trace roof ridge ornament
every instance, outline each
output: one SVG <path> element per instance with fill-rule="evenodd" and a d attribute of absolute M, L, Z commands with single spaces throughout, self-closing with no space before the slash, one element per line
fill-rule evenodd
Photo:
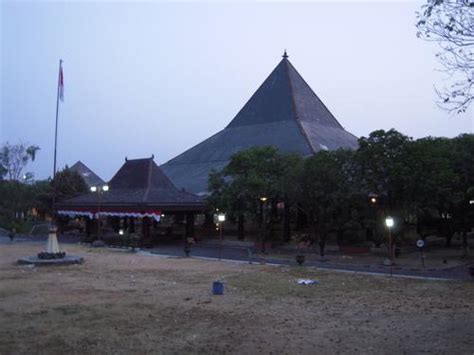
<path fill-rule="evenodd" d="M 284 53 L 282 57 L 285 59 L 287 59 L 289 57 L 287 53 L 287 51 L 285 48 Z"/>

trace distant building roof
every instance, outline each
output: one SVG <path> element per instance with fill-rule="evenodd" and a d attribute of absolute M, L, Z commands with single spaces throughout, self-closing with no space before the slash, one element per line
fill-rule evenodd
<path fill-rule="evenodd" d="M 345 130 L 296 70 L 290 62 L 285 52 L 282 60 L 239 112 L 226 128 L 169 161 L 161 166 L 165 174 L 173 181 L 175 185 L 200 194 L 207 190 L 208 174 L 212 169 L 220 170 L 228 164 L 232 155 L 240 151 L 257 146 L 273 146 L 286 153 L 294 153 L 306 156 L 313 154 L 321 150 L 334 150 L 339 148 L 358 149 L 357 137 Z"/>
<path fill-rule="evenodd" d="M 77 172 L 84 180 L 89 187 L 92 186 L 97 186 L 104 185 L 105 183 L 103 179 L 102 179 L 83 163 L 79 161 L 74 164 L 74 165 L 70 167 L 70 170 Z"/>
<path fill-rule="evenodd" d="M 192 193 L 176 188 L 156 164 L 152 158 L 138 159 L 131 160 L 127 159 L 108 184 L 109 190 L 101 195 L 101 210 L 106 211 L 114 210 L 119 211 L 125 209 L 129 211 L 133 210 L 142 211 L 149 209 L 155 210 L 159 209 L 168 211 L 172 210 L 187 211 L 203 210 L 205 206 L 203 199 Z M 98 198 L 97 193 L 89 193 L 68 200 L 58 204 L 58 209 L 89 208 L 93 210 L 98 206 Z"/>

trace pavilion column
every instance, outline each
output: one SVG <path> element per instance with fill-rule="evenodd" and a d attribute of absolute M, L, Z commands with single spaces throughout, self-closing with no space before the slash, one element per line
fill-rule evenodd
<path fill-rule="evenodd" d="M 112 227 L 115 233 L 118 233 L 120 228 L 120 217 L 111 217 L 110 219 Z"/>
<path fill-rule="evenodd" d="M 186 238 L 189 238 L 194 237 L 194 223 L 195 217 L 194 213 L 190 213 L 186 214 L 186 230 L 185 234 Z"/>
<path fill-rule="evenodd" d="M 86 217 L 85 220 L 85 226 L 86 236 L 89 237 L 90 237 L 91 233 L 92 222 L 91 219 Z"/>
<path fill-rule="evenodd" d="M 151 244 L 150 235 L 150 221 L 149 217 L 143 217 L 142 222 L 142 232 L 143 244 L 145 245 L 149 245 Z"/>
<path fill-rule="evenodd" d="M 129 232 L 131 233 L 135 233 L 135 224 L 134 217 L 130 217 L 129 220 Z"/>

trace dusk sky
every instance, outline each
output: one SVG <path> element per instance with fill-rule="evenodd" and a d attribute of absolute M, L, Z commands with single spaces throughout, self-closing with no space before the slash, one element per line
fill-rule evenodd
<path fill-rule="evenodd" d="M 42 147 L 36 161 L 28 166 L 38 180 L 52 175 L 58 62 L 64 59 L 65 101 L 60 106 L 58 153 L 58 166 L 72 165 L 79 159 L 108 181 L 127 158 L 139 158 L 154 155 L 156 163 L 161 164 L 224 128 L 279 62 L 284 49 L 288 50 L 289 60 L 344 127 L 357 136 L 366 136 L 373 130 L 394 128 L 414 138 L 432 135 L 451 137 L 474 130 L 473 109 L 461 115 L 450 114 L 437 107 L 434 85 L 442 87 L 445 79 L 435 58 L 437 45 L 416 39 L 415 14 L 423 1 L 403 2 L 251 2 L 219 4 L 215 2 L 47 2 L 1 1 L 1 97 L 0 143 L 21 141 Z"/>

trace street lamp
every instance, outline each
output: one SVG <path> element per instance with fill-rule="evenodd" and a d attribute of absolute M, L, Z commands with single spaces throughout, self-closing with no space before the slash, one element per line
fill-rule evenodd
<path fill-rule="evenodd" d="M 109 186 L 107 185 L 103 185 L 101 186 L 91 186 L 90 188 L 91 192 L 96 193 L 97 193 L 98 202 L 97 215 L 97 240 L 94 241 L 92 245 L 96 247 L 101 247 L 105 245 L 101 238 L 100 212 L 101 206 L 101 198 L 104 192 L 110 191 L 109 190 Z"/>
<path fill-rule="evenodd" d="M 394 225 L 394 220 L 391 216 L 387 216 L 385 220 L 385 223 L 388 229 L 389 235 L 389 245 L 390 265 L 390 273 L 392 277 L 393 261 L 393 247 L 392 240 L 391 229 Z"/>
<path fill-rule="evenodd" d="M 220 229 L 220 250 L 219 261 L 222 257 L 222 249 L 223 231 L 223 223 L 225 222 L 226 216 L 226 215 L 222 213 L 217 216 L 218 218 L 219 225 Z"/>
<path fill-rule="evenodd" d="M 266 217 L 264 205 L 266 203 L 267 199 L 266 195 L 259 198 L 260 202 L 260 208 L 262 224 L 263 224 L 261 227 L 261 241 L 262 245 L 261 249 L 263 254 L 265 254 L 265 244 L 266 224 Z"/>

